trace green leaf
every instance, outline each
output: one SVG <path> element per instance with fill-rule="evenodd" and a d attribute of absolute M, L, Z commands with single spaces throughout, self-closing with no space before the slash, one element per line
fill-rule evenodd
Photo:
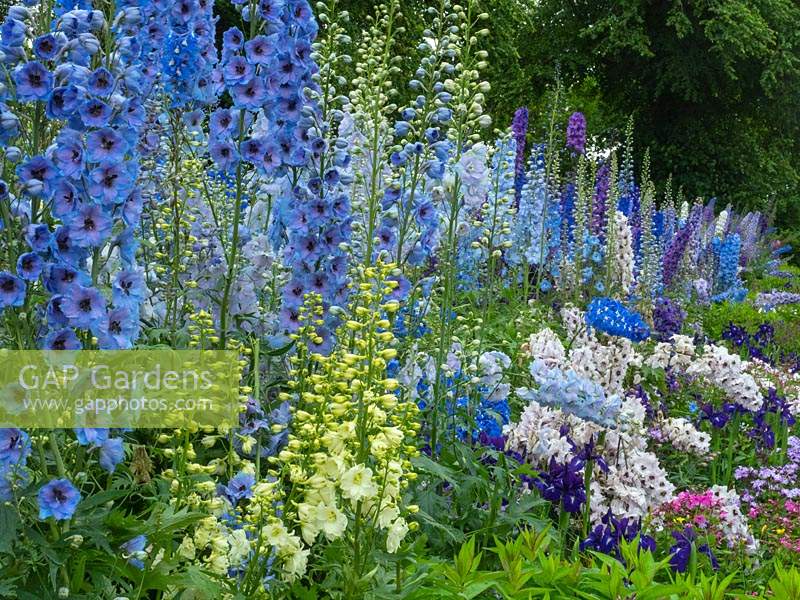
<path fill-rule="evenodd" d="M 17 537 L 17 533 L 21 524 L 17 512 L 10 506 L 0 505 L 0 553 L 13 553 L 13 544 Z"/>
<path fill-rule="evenodd" d="M 456 472 L 434 461 L 425 455 L 420 455 L 420 456 L 412 459 L 412 463 L 417 471 L 421 471 L 429 474 L 455 485 L 456 483 Z"/>
<path fill-rule="evenodd" d="M 0 597 L 9 598 L 17 598 L 17 587 L 14 580 L 6 579 L 4 580 L 0 580 Z"/>
<path fill-rule="evenodd" d="M 440 519 L 432 516 L 423 510 L 421 510 L 416 514 L 417 520 L 442 532 L 452 541 L 456 543 L 460 543 L 464 541 L 466 535 L 460 530 L 440 522 Z"/>

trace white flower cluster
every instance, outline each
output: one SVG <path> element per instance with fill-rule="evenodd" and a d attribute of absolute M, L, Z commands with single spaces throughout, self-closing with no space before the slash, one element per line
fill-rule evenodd
<path fill-rule="evenodd" d="M 601 342 L 595 334 L 586 327 L 584 313 L 570 304 L 561 310 L 561 314 L 570 342 L 570 350 L 568 354 L 558 336 L 548 327 L 530 336 L 528 343 L 521 348 L 531 359 L 543 361 L 548 368 L 560 368 L 564 370 L 574 370 L 576 374 L 602 386 L 609 395 L 624 393 L 624 381 L 630 369 L 642 365 L 642 357 L 636 351 L 632 342 L 625 338 L 608 336 Z"/>
<path fill-rule="evenodd" d="M 570 353 L 570 362 L 577 373 L 601 385 L 611 394 L 622 394 L 624 390 L 624 381 L 630 368 L 641 364 L 641 357 L 635 350 L 632 342 L 626 338 L 618 337 L 609 338 L 610 342 L 604 345 L 592 337 L 587 341 L 586 345 L 573 348 Z"/>
<path fill-rule="evenodd" d="M 537 467 L 545 468 L 552 457 L 562 462 L 574 456 L 574 449 L 565 435 L 561 434 L 563 428 L 575 446 L 581 448 L 591 440 L 603 442 L 596 450 L 605 458 L 608 468 L 607 473 L 595 464 L 591 500 L 592 517 L 598 519 L 610 508 L 616 516 L 644 517 L 650 510 L 672 497 L 675 487 L 669 480 L 656 455 L 648 451 L 644 425 L 645 408 L 636 396 L 627 396 L 623 398 L 616 429 L 608 429 L 555 408 L 545 407 L 533 401 L 525 408 L 518 422 L 504 428 L 508 449 L 518 452 Z M 574 371 L 602 386 L 607 394 L 622 394 L 624 380 L 630 367 L 641 364 L 641 359 L 628 339 L 610 337 L 607 344 L 602 343 L 586 328 L 582 312 L 571 305 L 562 310 L 562 318 L 571 343 L 569 353 L 553 330 L 545 329 L 531 336 L 524 350 L 532 358 L 546 363 L 548 367 Z"/>
<path fill-rule="evenodd" d="M 631 293 L 634 282 L 634 259 L 633 238 L 627 217 L 622 213 L 616 210 L 613 222 L 614 232 L 609 236 L 613 241 L 613 246 L 610 253 L 612 273 L 624 294 Z"/>
<path fill-rule="evenodd" d="M 544 328 L 543 330 L 531 335 L 528 342 L 522 346 L 521 351 L 523 354 L 535 359 L 539 359 L 549 368 L 554 368 L 565 364 L 566 360 L 566 355 L 564 347 L 557 335 L 550 328 Z"/>
<path fill-rule="evenodd" d="M 750 530 L 748 519 L 742 512 L 740 498 L 735 489 L 730 489 L 725 486 L 714 486 L 709 489 L 720 503 L 720 509 L 719 513 L 721 526 L 730 548 L 742 543 L 747 554 L 753 555 L 758 551 L 759 543 Z"/>
<path fill-rule="evenodd" d="M 251 545 L 243 528 L 232 529 L 215 515 L 211 515 L 199 521 L 197 526 L 192 535 L 185 535 L 178 549 L 178 555 L 187 560 L 192 561 L 199 559 L 208 570 L 218 575 L 224 575 L 228 573 L 229 569 L 239 567 L 251 553 Z"/>
<path fill-rule="evenodd" d="M 674 334 L 669 342 L 660 342 L 654 347 L 650 355 L 646 358 L 645 363 L 648 367 L 665 369 L 672 368 L 678 371 L 682 372 L 689 368 L 695 358 L 695 347 L 693 339 L 689 336 Z"/>
<path fill-rule="evenodd" d="M 800 417 L 800 372 L 793 373 L 771 365 L 757 358 L 752 358 L 748 364 L 748 371 L 754 378 L 759 386 L 763 389 L 776 388 L 782 396 L 784 396 L 791 412 L 796 417 Z"/>
<path fill-rule="evenodd" d="M 759 409 L 763 401 L 761 389 L 755 379 L 748 371 L 750 364 L 739 357 L 730 353 L 723 345 L 707 344 L 700 354 L 689 337 L 676 335 L 672 339 L 671 343 L 658 343 L 652 353 L 644 363 L 654 368 L 672 369 L 692 377 L 700 378 L 724 391 L 730 400 L 748 410 L 755 411 Z"/>
<path fill-rule="evenodd" d="M 659 428 L 663 438 L 671 443 L 673 447 L 684 452 L 694 455 L 702 459 L 709 458 L 711 437 L 708 433 L 697 430 L 691 422 L 684 418 L 676 417 L 664 419 L 660 424 Z"/>
<path fill-rule="evenodd" d="M 531 402 L 522 413 L 519 422 L 507 425 L 504 429 L 504 434 L 507 439 L 506 445 L 508 449 L 519 452 L 535 465 L 545 466 L 553 456 L 558 462 L 565 462 L 571 456 L 572 448 L 567 439 L 561 435 L 561 429 L 564 425 L 571 427 L 592 427 L 592 424 L 583 421 L 558 409 L 543 406 L 535 402 Z"/>
<path fill-rule="evenodd" d="M 592 487 L 591 508 L 593 521 L 597 521 L 610 509 L 614 515 L 643 518 L 656 507 L 673 497 L 676 487 L 668 480 L 666 471 L 662 468 L 657 457 L 654 453 L 634 447 L 628 447 L 620 450 L 613 465 L 609 465 L 608 473 L 603 473 L 596 467 Z M 616 450 L 607 442 L 604 451 L 607 455 L 613 455 Z"/>
<path fill-rule="evenodd" d="M 729 213 L 727 210 L 723 210 L 718 216 L 715 223 L 715 229 L 714 233 L 715 237 L 721 239 L 724 237 L 728 224 L 729 217 Z"/>
<path fill-rule="evenodd" d="M 695 361 L 687 370 L 687 374 L 701 376 L 723 389 L 732 401 L 751 411 L 757 411 L 763 403 L 762 394 L 754 378 L 746 370 L 749 365 L 738 356 L 730 353 L 727 348 L 713 344 L 706 347 L 700 359 Z"/>

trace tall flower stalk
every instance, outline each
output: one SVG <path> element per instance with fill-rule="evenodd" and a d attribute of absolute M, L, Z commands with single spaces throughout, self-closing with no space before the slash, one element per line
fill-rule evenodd
<path fill-rule="evenodd" d="M 460 212 L 463 206 L 463 177 L 455 170 L 466 150 L 480 139 L 479 129 L 488 126 L 492 120 L 483 111 L 484 94 L 489 90 L 489 83 L 480 81 L 480 70 L 486 66 L 487 51 L 478 49 L 479 38 L 488 36 L 488 30 L 478 28 L 480 22 L 489 18 L 487 13 L 478 13 L 477 1 L 469 0 L 461 10 L 455 13 L 458 39 L 454 59 L 454 79 L 447 79 L 444 87 L 452 94 L 453 122 L 448 132 L 452 148 L 451 162 L 448 166 L 452 173 L 445 186 L 443 208 L 446 235 L 441 249 L 439 321 L 440 327 L 436 380 L 434 384 L 434 403 L 431 430 L 431 446 L 436 452 L 443 413 L 444 402 L 442 368 L 446 355 L 451 346 L 454 323 L 452 313 L 456 287 L 457 229 Z"/>

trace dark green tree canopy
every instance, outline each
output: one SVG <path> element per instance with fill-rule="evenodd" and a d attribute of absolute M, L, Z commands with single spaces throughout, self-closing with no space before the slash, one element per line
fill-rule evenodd
<path fill-rule="evenodd" d="M 546 70 L 557 64 L 565 84 L 581 89 L 591 80 L 608 113 L 589 125 L 593 132 L 611 136 L 627 113 L 635 115 L 637 144 L 651 147 L 655 178 L 663 180 L 671 173 L 689 195 L 718 196 L 721 201 L 753 206 L 773 195 L 785 211 L 800 204 L 800 178 L 797 168 L 800 152 L 800 3 L 795 0 L 543 0 L 526 4 L 531 20 L 530 41 L 520 60 L 534 63 L 529 70 L 533 86 L 540 87 L 553 75 Z M 580 105 L 580 96 L 572 99 Z"/>

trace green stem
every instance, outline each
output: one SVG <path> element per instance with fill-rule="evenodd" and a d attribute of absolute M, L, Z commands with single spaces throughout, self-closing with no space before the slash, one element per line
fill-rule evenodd
<path fill-rule="evenodd" d="M 227 273 L 225 279 L 222 303 L 220 313 L 220 325 L 219 348 L 224 350 L 227 342 L 227 315 L 231 289 L 233 281 L 238 253 L 239 231 L 239 225 L 241 218 L 241 209 L 243 189 L 243 163 L 239 161 L 236 174 L 236 190 L 233 223 L 233 230 L 231 239 Z M 239 137 L 238 150 L 240 151 L 245 129 L 244 124 L 245 111 L 242 110 L 239 121 Z"/>

